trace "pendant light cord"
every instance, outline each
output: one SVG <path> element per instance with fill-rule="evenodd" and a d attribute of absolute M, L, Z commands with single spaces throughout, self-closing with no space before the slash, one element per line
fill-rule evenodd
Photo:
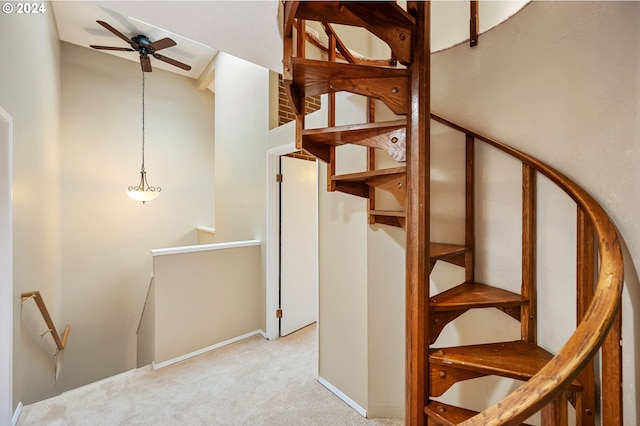
<path fill-rule="evenodd" d="M 144 164 L 145 144 L 145 96 L 144 98 L 145 90 L 145 73 L 146 72 L 142 71 L 142 162 L 141 171 L 144 172 L 145 170 Z"/>

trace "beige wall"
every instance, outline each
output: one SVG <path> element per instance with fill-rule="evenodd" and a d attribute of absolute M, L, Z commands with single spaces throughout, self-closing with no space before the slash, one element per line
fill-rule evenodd
<path fill-rule="evenodd" d="M 215 57 L 216 146 L 215 151 L 215 198 L 216 202 L 215 221 L 216 234 L 213 242 L 228 242 L 257 239 L 263 242 L 266 237 L 266 155 L 268 143 L 269 117 L 269 70 L 222 52 Z M 259 329 L 266 330 L 265 305 L 265 255 L 263 251 L 260 293 L 262 300 L 259 306 L 262 322 Z"/>
<path fill-rule="evenodd" d="M 59 155 L 60 81 L 59 65 L 60 49 L 57 32 L 50 4 L 46 3 L 47 14 L 37 15 L 0 14 L 0 55 L 3 59 L 0 65 L 0 105 L 14 118 L 13 230 L 14 282 L 13 297 L 14 321 L 13 340 L 14 344 L 13 409 L 19 401 L 27 403 L 51 396 L 55 393 L 54 370 L 50 339 L 41 340 L 38 333 L 46 328 L 31 303 L 25 306 L 25 312 L 21 313 L 20 292 L 40 289 L 57 325 L 62 323 L 60 275 L 60 159 Z"/>
<path fill-rule="evenodd" d="M 158 364 L 258 330 L 262 327 L 264 299 L 262 295 L 262 272 L 261 247 L 259 243 L 245 247 L 225 248 L 177 254 L 154 255 L 155 319 L 155 339 L 154 362 Z"/>
<path fill-rule="evenodd" d="M 326 168 L 321 165 L 319 179 L 319 277 L 319 376 L 341 391 L 366 411 L 368 404 L 367 293 L 367 203 L 365 199 L 337 192 L 326 193 Z M 354 95 L 338 94 L 336 119 L 338 125 L 361 122 L 365 119 L 363 98 Z M 338 150 L 337 173 L 349 173 L 366 169 L 366 151 L 356 146 L 342 146 Z"/>
<path fill-rule="evenodd" d="M 216 168 L 215 177 L 216 195 L 215 242 L 224 242 L 257 239 L 264 240 L 266 221 L 265 213 L 266 205 L 266 153 L 268 140 L 269 118 L 269 70 L 222 52 L 215 57 L 216 76 L 215 81 L 216 122 L 215 137 L 216 142 L 215 153 Z"/>
<path fill-rule="evenodd" d="M 155 291 L 155 283 L 153 277 L 150 282 L 138 328 L 136 332 L 137 336 L 136 348 L 137 346 L 136 367 L 139 368 L 150 364 L 154 361 L 155 341 L 155 314 L 156 310 Z"/>
<path fill-rule="evenodd" d="M 510 20 L 480 38 L 480 47 L 471 50 L 466 44 L 433 56 L 433 109 L 476 130 L 512 145 L 550 164 L 574 179 L 597 199 L 614 219 L 627 246 L 623 310 L 625 424 L 636 424 L 638 417 L 636 386 L 640 369 L 637 358 L 640 329 L 638 316 L 640 295 L 637 272 L 640 249 L 637 212 L 640 208 L 639 171 L 636 164 L 639 157 L 640 81 L 640 57 L 636 41 L 639 37 L 640 4 L 631 2 L 534 2 Z M 573 227 L 574 213 L 569 202 L 553 192 L 545 190 L 540 217 L 547 229 L 565 233 Z M 544 236 L 538 259 L 551 271 L 565 260 L 570 267 L 573 247 L 558 247 L 551 237 Z M 552 349 L 572 330 L 553 319 L 553 326 L 541 324 L 541 342 Z M 552 306 L 556 315 L 570 305 L 571 294 L 544 291 L 539 304 Z M 501 170 L 505 176 L 494 175 L 490 178 L 504 186 L 503 194 L 491 194 L 491 202 L 508 200 L 513 191 L 505 179 L 511 166 L 498 160 L 493 170 Z M 494 266 L 487 265 L 485 273 L 499 275 L 496 247 L 487 247 L 487 261 L 493 258 Z M 487 232 L 502 229 L 505 234 L 515 234 L 515 226 L 488 222 L 484 225 Z M 572 282 L 571 272 L 560 270 L 566 281 Z M 472 323 L 466 332 L 472 335 L 475 329 Z M 545 320 L 552 312 L 544 312 Z M 509 218 L 506 213 L 498 218 Z"/>
<path fill-rule="evenodd" d="M 214 98 L 211 93 L 197 90 L 195 81 L 157 69 L 146 75 L 145 108 L 145 163 L 149 184 L 163 188 L 160 197 L 143 205 L 126 196 L 127 187 L 138 183 L 141 157 L 141 74 L 139 63 L 117 58 L 83 47 L 62 43 L 62 258 L 64 318 L 72 327 L 59 386 L 60 390 L 72 388 L 136 367 L 136 331 L 142 310 L 152 269 L 151 248 L 196 244 L 196 226 L 211 226 L 213 219 Z"/>

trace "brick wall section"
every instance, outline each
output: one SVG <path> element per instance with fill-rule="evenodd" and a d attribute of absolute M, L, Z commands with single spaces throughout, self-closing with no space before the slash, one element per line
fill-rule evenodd
<path fill-rule="evenodd" d="M 279 105 L 278 120 L 278 124 L 282 125 L 291 121 L 295 120 L 295 115 L 288 101 L 284 87 L 282 75 L 279 75 L 279 80 L 278 101 Z M 314 96 L 305 98 L 305 115 L 320 109 L 321 105 L 320 96 Z"/>

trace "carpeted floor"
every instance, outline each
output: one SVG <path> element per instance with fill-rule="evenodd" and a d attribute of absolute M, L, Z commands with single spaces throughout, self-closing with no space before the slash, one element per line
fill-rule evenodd
<path fill-rule="evenodd" d="M 317 360 L 316 327 L 310 326 L 291 335 L 271 342 L 256 336 L 174 365 L 155 371 L 148 367 L 128 372 L 63 394 L 57 397 L 24 407 L 17 426 L 38 425 L 288 425 L 404 425 L 400 420 L 365 419 L 316 381 Z"/>

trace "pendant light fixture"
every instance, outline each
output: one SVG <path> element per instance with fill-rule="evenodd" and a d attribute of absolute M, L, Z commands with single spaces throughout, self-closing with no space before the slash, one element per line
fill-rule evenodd
<path fill-rule="evenodd" d="M 128 196 L 137 201 L 141 201 L 143 204 L 154 199 L 159 195 L 161 188 L 159 187 L 153 187 L 148 184 L 146 176 L 144 157 L 145 151 L 145 103 L 144 99 L 145 85 L 145 72 L 142 70 L 142 162 L 140 174 L 140 183 L 136 186 L 128 186 Z"/>

